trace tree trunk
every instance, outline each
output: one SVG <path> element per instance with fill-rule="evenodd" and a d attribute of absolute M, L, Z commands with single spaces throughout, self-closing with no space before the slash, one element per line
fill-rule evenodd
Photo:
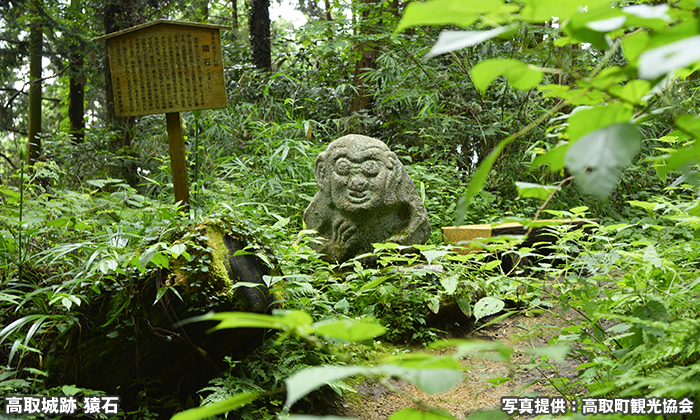
<path fill-rule="evenodd" d="M 199 13 L 200 17 L 199 21 L 203 23 L 207 23 L 209 19 L 209 0 L 201 0 L 201 1 L 198 8 L 199 8 Z"/>
<path fill-rule="evenodd" d="M 328 0 L 324 0 L 325 14 L 325 19 L 326 21 L 330 21 L 334 20 L 332 18 L 330 1 Z"/>
<path fill-rule="evenodd" d="M 256 68 L 269 71 L 271 68 L 271 52 L 270 31 L 269 0 L 251 0 L 250 23 L 250 37 L 253 63 Z"/>
<path fill-rule="evenodd" d="M 232 29 L 233 30 L 235 35 L 237 35 L 239 29 L 238 20 L 238 13 L 237 0 L 231 0 L 232 12 L 232 22 L 233 20 Z"/>
<path fill-rule="evenodd" d="M 356 48 L 361 52 L 360 60 L 356 61 L 353 84 L 355 91 L 351 105 L 351 112 L 356 112 L 371 108 L 371 104 L 372 96 L 369 92 L 369 88 L 366 78 L 366 74 L 373 69 L 377 69 L 376 61 L 378 54 L 378 46 L 376 41 L 369 40 L 359 43 Z M 376 33 L 376 29 L 370 21 L 373 11 L 380 0 L 362 0 L 359 6 L 362 8 L 361 14 L 360 29 L 360 35 L 371 35 Z"/>
<path fill-rule="evenodd" d="M 114 102 L 114 92 L 113 90 L 109 57 L 105 43 L 104 51 L 105 57 L 104 63 L 106 108 L 107 110 L 107 124 L 117 129 L 121 135 L 112 142 L 113 149 L 117 150 L 131 145 L 132 135 L 135 121 L 133 117 L 117 117 Z M 131 11 L 135 9 L 132 4 L 133 0 L 111 0 L 105 4 L 104 9 L 103 23 L 106 34 L 118 31 L 134 25 L 133 18 Z"/>
<path fill-rule="evenodd" d="M 105 42 L 104 55 L 105 92 L 107 115 L 106 125 L 118 134 L 109 141 L 109 147 L 113 153 L 135 157 L 136 153 L 130 148 L 135 128 L 135 117 L 117 117 L 114 101 L 114 95 L 108 51 Z M 103 23 L 106 34 L 122 30 L 140 23 L 137 18 L 137 3 L 133 0 L 109 0 L 104 7 Z M 135 159 L 125 159 L 121 165 L 114 165 L 109 168 L 109 176 L 125 180 L 130 186 L 136 186 L 139 181 Z"/>
<path fill-rule="evenodd" d="M 80 143 L 84 140 L 84 130 L 85 126 L 84 121 L 84 95 L 85 77 L 81 74 L 83 65 L 83 53 L 79 50 L 80 46 L 73 46 L 77 50 L 72 52 L 69 57 L 71 74 L 69 78 L 69 95 L 68 114 L 70 126 L 70 130 L 73 142 Z"/>
<path fill-rule="evenodd" d="M 42 149 L 40 136 L 42 120 L 42 65 L 43 33 L 41 23 L 39 17 L 39 0 L 32 1 L 32 21 L 30 25 L 30 78 L 28 120 L 28 138 L 27 161 L 30 165 L 38 160 Z"/>
<path fill-rule="evenodd" d="M 83 43 L 76 38 L 69 47 L 68 59 L 69 63 L 69 92 L 68 115 L 70 127 L 71 138 L 74 143 L 81 143 L 84 138 L 84 88 L 86 81 L 84 74 L 84 64 Z M 81 14 L 82 4 L 82 0 L 71 0 L 71 14 L 76 17 Z"/>

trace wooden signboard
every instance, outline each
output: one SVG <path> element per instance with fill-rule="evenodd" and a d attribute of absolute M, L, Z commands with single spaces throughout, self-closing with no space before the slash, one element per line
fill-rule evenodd
<path fill-rule="evenodd" d="M 226 26 L 162 20 L 152 22 L 102 36 L 94 40 L 107 40 L 116 114 L 119 117 L 136 116 L 161 113 L 166 114 L 171 157 L 171 165 L 176 200 L 187 204 L 189 200 L 182 128 L 180 112 L 185 111 L 220 108 L 226 108 L 226 95 L 219 30 Z"/>

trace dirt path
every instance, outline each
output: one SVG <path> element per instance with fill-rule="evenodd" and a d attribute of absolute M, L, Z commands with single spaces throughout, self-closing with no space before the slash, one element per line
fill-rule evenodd
<path fill-rule="evenodd" d="M 514 350 L 511 356 L 511 364 L 478 358 L 462 358 L 462 364 L 465 368 L 464 379 L 459 385 L 445 393 L 433 395 L 426 394 L 410 383 L 391 380 L 391 384 L 410 395 L 421 399 L 432 406 L 448 411 L 457 418 L 464 418 L 477 411 L 500 408 L 500 398 L 504 396 L 526 395 L 535 396 L 556 396 L 556 391 L 550 387 L 545 387 L 546 377 L 551 371 L 543 371 L 523 369 L 520 365 L 531 363 L 531 355 L 522 352 L 527 349 L 545 346 L 550 338 L 573 318 L 568 314 L 563 316 L 552 314 L 532 317 L 521 314 L 516 314 L 471 334 L 468 338 L 476 340 L 497 341 Z M 384 420 L 397 411 L 414 405 L 410 400 L 392 392 L 383 385 L 371 380 L 366 380 L 356 388 L 359 394 L 347 397 L 342 405 L 342 415 L 363 420 Z M 560 374 L 573 377 L 576 363 L 569 361 L 559 366 Z M 493 386 L 487 379 L 511 376 L 512 380 Z M 440 351 L 440 355 L 450 352 Z M 417 351 L 425 351 L 421 349 L 410 349 Z"/>

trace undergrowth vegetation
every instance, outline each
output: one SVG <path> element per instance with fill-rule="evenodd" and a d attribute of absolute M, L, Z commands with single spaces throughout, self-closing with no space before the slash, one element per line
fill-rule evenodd
<path fill-rule="evenodd" d="M 334 398 L 354 392 L 348 378 L 369 377 L 400 393 L 387 378 L 399 377 L 432 394 L 448 390 L 462 380 L 461 357 L 487 357 L 508 362 L 512 350 L 501 345 L 468 340 L 468 333 L 518 313 L 566 322 L 543 348 L 531 348 L 531 363 L 514 369 L 553 371 L 544 381 L 553 395 L 572 401 L 590 397 L 664 397 L 700 401 L 700 209 L 695 168 L 698 161 L 697 71 L 686 61 L 661 73 L 639 55 L 697 32 L 697 6 L 681 0 L 669 8 L 597 9 L 592 16 L 574 6 L 542 12 L 503 2 L 464 19 L 407 11 L 402 24 L 385 14 L 384 19 L 409 31 L 389 38 L 388 30 L 368 37 L 383 45 L 367 80 L 373 87 L 371 110 L 347 113 L 352 96 L 352 46 L 362 35 L 352 34 L 352 21 L 312 22 L 295 32 L 298 47 L 278 54 L 277 72 L 268 74 L 234 63 L 246 54 L 246 46 L 231 38 L 226 50 L 229 108 L 184 114 L 192 200 L 189 208 L 173 204 L 165 125 L 158 115 L 137 119 L 131 151 L 109 151 L 107 144 L 114 133 L 97 126 L 87 130 L 84 143 L 74 144 L 60 131 L 45 141 L 44 161 L 3 173 L 0 207 L 0 394 L 93 395 L 103 391 L 52 382 L 46 362 L 61 338 L 82 329 L 80 312 L 102 293 L 121 295 L 106 324 L 115 335 L 129 335 L 134 326 L 126 305 L 140 293 L 137 285 L 165 270 L 213 271 L 213 253 L 194 226 L 199 223 L 224 225 L 260 242 L 249 250 L 280 269 L 263 278 L 277 300 L 272 315 L 214 312 L 196 319 L 222 322 L 218 328 L 260 327 L 271 331 L 262 345 L 243 360 L 227 357 L 227 370 L 199 392 L 200 400 L 164 408 L 164 401 L 148 401 L 121 418 L 159 418 L 178 410 L 176 418 L 309 419 L 304 414 L 335 413 Z M 302 214 L 317 190 L 313 161 L 329 141 L 348 133 L 364 133 L 384 140 L 404 163 L 428 211 L 433 229 L 429 242 L 410 253 L 396 244 L 376 244 L 372 265 L 364 255 L 339 265 L 326 263 L 310 247 L 315 235 L 303 225 Z M 486 252 L 460 253 L 460 248 L 443 244 L 440 226 L 515 221 L 534 227 L 542 219 L 595 218 L 585 230 L 554 223 L 547 228 L 559 238 L 552 243 L 518 248 L 524 237 L 496 237 L 479 244 Z M 421 60 L 439 34 L 427 25 L 455 25 L 470 28 L 456 47 L 430 60 Z M 416 399 L 415 406 L 394 414 L 391 419 L 450 419 L 455 417 Z M 175 282 L 161 284 L 156 298 L 182 299 L 183 288 Z M 448 348 L 448 352 L 394 352 L 390 346 Z M 492 77 L 475 68 L 479 62 L 509 67 Z M 576 361 L 576 375 L 558 375 L 563 359 Z M 571 18 L 564 30 L 544 22 L 556 14 Z M 328 30 L 322 25 L 337 25 L 338 39 L 316 40 Z M 674 21 L 681 35 L 666 40 L 663 29 Z M 476 413 L 473 418 L 507 418 L 503 411 Z M 205 290 L 206 309 L 216 309 L 216 293 Z M 131 179 L 114 179 L 115 168 L 130 168 Z M 609 19 L 629 18 L 628 26 L 614 27 Z M 619 413 L 584 418 L 624 418 Z"/>

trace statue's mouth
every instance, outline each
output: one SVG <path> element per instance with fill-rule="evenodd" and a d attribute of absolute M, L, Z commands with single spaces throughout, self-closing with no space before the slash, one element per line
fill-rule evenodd
<path fill-rule="evenodd" d="M 369 200 L 370 196 L 369 192 L 367 191 L 358 191 L 348 190 L 348 199 L 351 203 L 356 204 L 362 204 Z"/>

